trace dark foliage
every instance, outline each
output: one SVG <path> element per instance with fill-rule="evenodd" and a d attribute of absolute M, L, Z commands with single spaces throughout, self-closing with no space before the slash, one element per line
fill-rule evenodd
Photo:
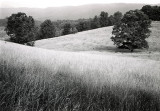
<path fill-rule="evenodd" d="M 91 29 L 95 29 L 100 27 L 100 22 L 98 16 L 96 16 L 92 19 L 94 20 L 91 20 Z"/>
<path fill-rule="evenodd" d="M 50 21 L 52 20 L 45 20 L 40 26 L 39 37 L 37 38 L 42 39 L 43 39 L 55 37 L 55 28 L 52 22 Z"/>
<path fill-rule="evenodd" d="M 108 21 L 109 23 L 108 18 L 108 13 L 103 11 L 102 11 L 100 15 L 100 23 L 101 27 L 109 26 L 108 25 Z"/>
<path fill-rule="evenodd" d="M 118 12 L 115 12 L 113 16 L 114 18 L 114 24 L 116 24 L 120 23 L 123 16 L 121 12 L 117 11 Z"/>
<path fill-rule="evenodd" d="M 9 35 L 10 37 L 10 41 L 17 43 L 23 44 L 27 42 L 35 40 L 35 36 L 34 34 L 35 28 L 35 24 L 34 20 L 30 15 L 29 17 L 24 13 L 18 12 L 20 13 L 14 14 L 13 14 L 9 17 L 7 19 L 7 25 L 5 29 L 5 30 L 8 36 Z"/>
<path fill-rule="evenodd" d="M 115 24 L 115 20 L 113 15 L 110 15 L 108 19 L 108 25 L 111 26 Z"/>
<path fill-rule="evenodd" d="M 150 19 L 156 21 L 160 21 L 160 6 L 154 6 L 146 5 L 142 7 L 141 11 L 142 11 L 149 16 Z"/>
<path fill-rule="evenodd" d="M 131 10 L 127 12 L 126 13 L 123 18 L 122 17 L 121 23 L 117 24 L 113 27 L 113 31 L 112 32 L 113 36 L 111 38 L 115 45 L 119 48 L 125 48 L 130 50 L 131 51 L 132 51 L 137 48 L 149 48 L 147 41 L 145 39 L 149 37 L 150 35 L 150 31 L 149 29 L 151 22 L 147 15 L 142 12 L 143 11 L 137 10 Z"/>
<path fill-rule="evenodd" d="M 29 42 L 28 42 L 23 45 L 31 46 L 34 46 L 35 42 L 33 41 Z"/>
<path fill-rule="evenodd" d="M 115 15 L 110 15 L 108 18 L 108 13 L 103 11 L 102 11 L 99 16 L 95 16 L 94 18 L 85 19 L 71 20 L 56 20 L 58 21 L 45 20 L 42 24 L 41 21 L 34 21 L 33 19 L 34 25 L 34 26 L 30 31 L 27 29 L 21 27 L 19 26 L 24 26 L 22 25 L 17 26 L 20 27 L 19 29 L 23 29 L 22 30 L 27 33 L 21 33 L 20 37 L 18 36 L 20 38 L 15 37 L 15 34 L 10 34 L 12 42 L 13 40 L 16 41 L 17 41 L 23 44 L 31 41 L 43 39 L 49 38 L 56 37 L 64 35 L 71 34 L 83 31 L 94 29 L 107 26 L 111 26 L 119 22 L 122 17 L 122 13 L 121 12 L 117 12 L 113 14 Z M 0 24 L 4 25 L 8 23 L 5 22 L 6 19 L 2 20 L 0 20 Z M 23 41 L 19 41 L 19 39 L 23 38 Z M 18 22 L 17 22 L 18 24 L 20 23 Z M 17 38 L 16 40 L 14 39 Z M 25 22 L 24 24 L 26 24 Z M 11 24 L 10 26 L 12 26 Z"/>
<path fill-rule="evenodd" d="M 63 35 L 66 35 L 71 33 L 71 24 L 68 23 L 64 25 L 63 28 Z"/>
<path fill-rule="evenodd" d="M 79 32 L 89 30 L 91 29 L 91 26 L 90 21 L 81 21 L 83 22 L 79 22 L 76 27 L 78 31 Z"/>

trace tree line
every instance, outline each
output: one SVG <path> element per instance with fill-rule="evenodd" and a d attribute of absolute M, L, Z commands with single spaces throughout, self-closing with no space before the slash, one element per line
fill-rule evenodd
<path fill-rule="evenodd" d="M 145 5 L 147 6 L 143 6 L 141 10 L 131 10 L 122 15 L 122 13 L 118 11 L 114 13 L 115 14 L 108 16 L 110 15 L 106 12 L 102 11 L 99 16 L 94 16 L 94 18 L 87 19 L 71 20 L 60 20 L 52 22 L 50 19 L 46 20 L 42 23 L 41 23 L 39 27 L 36 26 L 33 17 L 29 16 L 28 16 L 24 13 L 20 12 L 16 14 L 12 14 L 11 16 L 7 18 L 7 24 L 5 29 L 7 33 L 10 37 L 10 40 L 17 43 L 24 44 L 31 41 L 56 37 L 63 35 L 71 34 L 83 31 L 99 28 L 101 27 L 112 26 L 114 25 L 112 33 L 114 35 L 110 38 L 118 48 L 129 49 L 131 52 L 135 49 L 145 48 L 149 48 L 149 46 L 146 40 L 145 39 L 149 37 L 151 32 L 149 29 L 151 25 L 151 20 L 160 20 L 159 7 L 157 6 L 153 6 Z"/>
<path fill-rule="evenodd" d="M 122 13 L 118 11 L 119 12 L 116 12 L 112 15 L 109 16 L 107 12 L 102 11 L 99 16 L 94 16 L 96 17 L 88 19 L 70 20 L 64 20 L 52 21 L 48 19 L 43 22 L 38 26 L 37 26 L 33 17 L 31 16 L 27 16 L 25 13 L 21 12 L 16 13 L 18 14 L 12 14 L 9 18 L 8 16 L 6 26 L 5 30 L 6 32 L 10 37 L 10 41 L 17 43 L 22 44 L 32 41 L 49 38 L 56 37 L 64 35 L 71 34 L 83 31 L 94 29 L 102 27 L 110 26 L 115 24 L 120 21 L 122 17 Z"/>
<path fill-rule="evenodd" d="M 147 15 L 148 15 L 149 18 L 154 21 L 160 21 L 160 6 L 156 6 L 146 5 L 142 7 L 141 11 L 142 11 Z"/>

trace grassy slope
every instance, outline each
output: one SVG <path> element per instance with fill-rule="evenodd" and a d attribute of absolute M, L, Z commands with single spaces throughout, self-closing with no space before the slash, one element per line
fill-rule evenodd
<path fill-rule="evenodd" d="M 47 39 L 36 41 L 36 42 L 35 46 L 38 47 L 50 49 L 59 50 L 76 51 L 92 51 L 106 47 L 106 45 L 110 46 L 114 46 L 111 44 L 113 44 L 109 39 L 111 36 L 112 27 L 108 27 L 104 28 L 101 28 L 87 31 L 76 33 L 78 34 L 73 34 L 59 37 L 55 38 Z"/>
<path fill-rule="evenodd" d="M 112 56 L 114 55 L 98 55 L 82 53 L 70 52 L 56 51 L 52 51 L 44 49 L 29 47 L 7 42 L 0 41 L 0 64 L 1 62 L 0 71 L 1 75 L 0 76 L 0 109 L 8 110 L 45 110 L 45 108 L 49 110 L 70 110 L 76 108 L 81 111 L 88 110 L 92 111 L 93 110 L 97 111 L 104 110 L 141 110 L 145 109 L 154 110 L 159 110 L 158 104 L 160 103 L 159 99 L 160 85 L 160 62 L 152 60 L 134 59 L 135 58 Z"/>
<path fill-rule="evenodd" d="M 152 24 L 151 31 L 152 31 L 151 35 L 148 39 L 149 44 L 150 48 L 147 50 L 135 50 L 135 52 L 133 53 L 128 52 L 128 50 L 120 50 L 115 47 L 110 39 L 111 35 L 112 37 L 111 31 L 112 33 L 112 27 L 99 28 L 99 29 L 92 30 L 76 33 L 78 34 L 74 34 L 63 36 L 56 38 L 47 39 L 36 41 L 36 42 L 35 46 L 38 47 L 49 49 L 57 50 L 70 51 L 74 51 L 91 53 L 102 54 L 107 54 L 125 56 L 137 57 L 142 58 L 149 59 L 160 60 L 160 36 L 159 38 L 160 32 L 160 22 L 152 22 Z"/>
<path fill-rule="evenodd" d="M 160 61 L 154 61 L 158 60 L 159 50 L 159 38 L 158 23 L 154 22 L 152 29 L 152 35 L 148 40 L 151 47 L 148 51 L 140 51 L 136 50 L 136 52 L 131 54 L 125 51 L 122 53 L 113 46 L 110 39 L 112 27 L 98 29 L 65 36 L 46 40 L 37 41 L 35 46 L 50 49 L 63 50 L 65 51 L 56 51 L 24 46 L 8 42 L 0 41 L 0 111 L 31 110 L 43 110 L 68 111 L 72 110 L 81 111 L 91 111 L 120 110 L 141 111 L 145 110 L 156 111 L 160 111 Z M 128 57 L 125 56 L 136 56 L 145 58 L 156 59 L 154 60 L 150 60 Z"/>

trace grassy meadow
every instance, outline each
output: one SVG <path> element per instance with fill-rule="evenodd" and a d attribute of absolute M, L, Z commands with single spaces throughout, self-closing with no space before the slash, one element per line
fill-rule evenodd
<path fill-rule="evenodd" d="M 36 41 L 35 46 L 36 47 L 38 47 L 53 50 L 69 51 L 74 52 L 82 52 L 94 54 L 107 55 L 116 55 L 121 56 L 138 58 L 147 59 L 156 60 L 160 61 L 160 23 L 158 20 L 157 22 L 153 21 L 150 29 L 152 32 L 149 38 L 147 38 L 147 40 L 149 44 L 149 48 L 147 51 L 146 49 L 140 50 L 136 50 L 132 53 L 126 49 L 127 50 L 117 49 L 116 47 L 111 40 L 112 32 L 112 26 L 110 27 L 106 27 L 92 30 L 76 33 L 78 34 L 72 34 L 56 38 L 46 39 Z"/>
<path fill-rule="evenodd" d="M 0 111 L 160 111 L 160 61 L 122 56 L 110 54 L 106 55 L 102 54 L 93 54 L 82 52 L 60 51 L 48 50 L 44 49 L 25 46 L 12 43 L 8 42 L 0 41 L 0 107 Z"/>

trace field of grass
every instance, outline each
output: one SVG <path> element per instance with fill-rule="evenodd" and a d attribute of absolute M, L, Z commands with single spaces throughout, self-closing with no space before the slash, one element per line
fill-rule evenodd
<path fill-rule="evenodd" d="M 115 55 L 128 57 L 133 57 L 147 59 L 159 60 L 160 62 L 160 22 L 152 22 L 151 29 L 152 32 L 150 37 L 147 40 L 149 44 L 150 48 L 147 50 L 136 50 L 132 53 L 131 53 L 127 50 L 121 50 L 116 48 L 110 38 L 111 38 L 112 34 L 111 34 L 113 26 L 109 27 L 101 28 L 93 30 L 86 31 L 75 34 L 68 35 L 55 38 L 47 39 L 36 41 L 35 46 L 36 47 L 37 47 L 54 50 L 71 51 L 90 53 L 98 54 L 103 55 Z"/>
<path fill-rule="evenodd" d="M 0 41 L 0 107 L 0 111 L 160 111 L 160 61 L 141 59 L 129 57 L 124 57 L 117 55 L 105 55 L 74 52 L 56 51 L 24 46 L 8 42 Z"/>

